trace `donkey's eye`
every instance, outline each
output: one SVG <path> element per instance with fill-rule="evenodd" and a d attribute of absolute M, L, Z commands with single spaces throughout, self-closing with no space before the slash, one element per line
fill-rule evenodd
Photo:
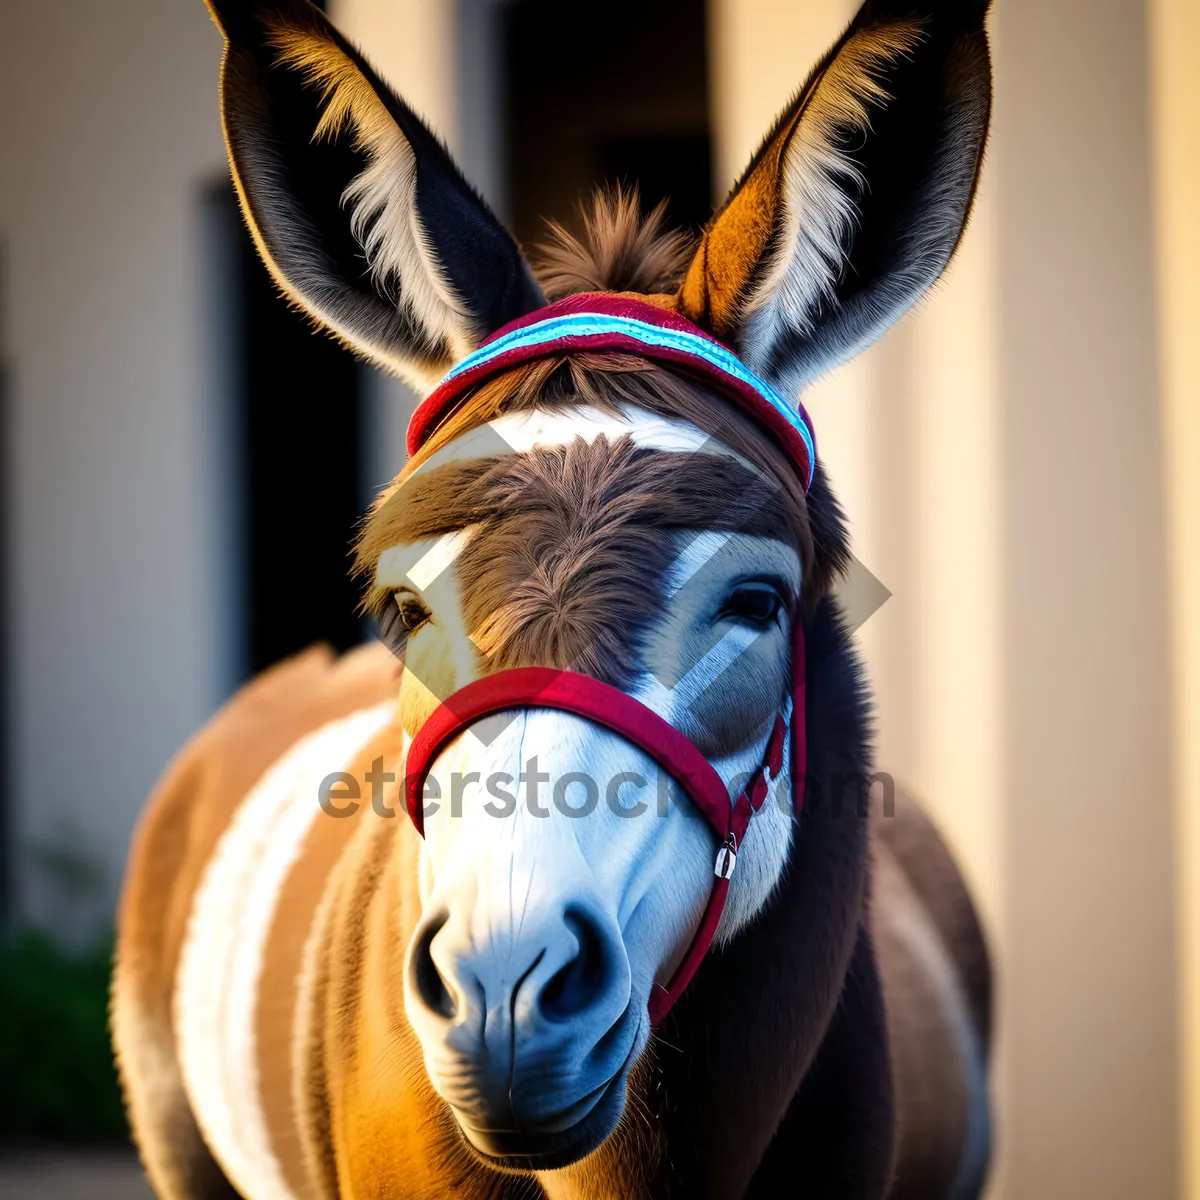
<path fill-rule="evenodd" d="M 783 599 L 775 586 L 766 582 L 754 581 L 740 584 L 729 594 L 717 619 L 732 621 L 759 629 L 765 629 L 776 622 L 784 607 Z"/>
<path fill-rule="evenodd" d="M 414 633 L 430 619 L 431 615 L 427 607 L 413 594 L 404 592 L 397 592 L 394 597 L 401 624 L 409 634 Z"/>

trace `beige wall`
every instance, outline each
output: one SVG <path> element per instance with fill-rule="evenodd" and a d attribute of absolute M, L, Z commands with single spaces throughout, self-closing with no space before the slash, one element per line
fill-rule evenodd
<path fill-rule="evenodd" d="M 1039 1186 L 1054 1194 L 1169 1196 L 1177 1182 L 1176 1091 L 1176 955 L 1174 942 L 1161 452 L 1155 332 L 1145 13 L 1134 0 L 1009 0 L 998 12 L 998 154 L 1001 224 L 1001 330 L 1005 436 L 1007 735 L 1011 984 L 1009 995 L 1014 1111 L 1011 1170 L 1017 1196 Z"/>
<path fill-rule="evenodd" d="M 968 872 L 994 943 L 999 967 L 999 1160 L 991 1194 L 1013 1197 L 1176 1195 L 1176 948 L 1174 944 L 1164 570 L 1144 12 L 1135 0 L 1003 0 L 993 18 L 997 98 L 994 134 L 975 218 L 959 257 L 936 294 L 877 347 L 812 390 L 820 447 L 850 512 L 858 555 L 896 595 L 861 631 L 880 703 L 879 765 L 913 786 L 933 810 Z M 727 185 L 778 108 L 854 10 L 845 0 L 787 6 L 772 0 L 711 0 L 720 186 Z"/>
<path fill-rule="evenodd" d="M 14 810 L 23 904 L 44 920 L 69 922 L 108 915 L 135 814 L 163 763 L 222 698 L 230 670 L 222 457 L 206 332 L 200 188 L 224 170 L 215 94 L 221 40 L 198 0 L 123 0 L 101 5 L 74 0 L 30 4 L 4 1 L 0 15 L 0 232 L 4 261 L 4 350 L 10 377 L 5 473 L 9 489 L 11 565 L 5 579 L 9 609 L 7 690 L 14 738 L 9 800 Z M 87 859 L 103 870 L 98 892 L 86 887 L 72 904 L 65 855 Z M 58 873 L 39 865 L 50 850 L 59 857 Z"/>

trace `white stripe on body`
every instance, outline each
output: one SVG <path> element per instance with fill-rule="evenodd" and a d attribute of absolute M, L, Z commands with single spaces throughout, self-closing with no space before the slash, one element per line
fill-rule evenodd
<path fill-rule="evenodd" d="M 239 806 L 209 863 L 195 897 L 176 981 L 174 1013 L 180 1065 L 189 1100 L 206 1142 L 232 1184 L 249 1200 L 295 1200 L 272 1147 L 259 1094 L 255 1029 L 263 955 L 281 890 L 320 811 L 318 785 L 329 773 L 345 769 L 365 744 L 395 721 L 395 701 L 389 700 L 329 723 L 299 741 L 265 773 Z"/>

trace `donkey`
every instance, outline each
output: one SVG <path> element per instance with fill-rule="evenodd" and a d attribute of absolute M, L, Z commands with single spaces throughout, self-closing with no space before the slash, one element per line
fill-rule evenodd
<path fill-rule="evenodd" d="M 868 0 L 780 117 L 696 246 L 619 192 L 596 199 L 580 239 L 556 229 L 536 273 L 431 133 L 306 0 L 209 0 L 226 40 L 221 105 L 234 179 L 256 246 L 286 298 L 359 353 L 431 393 L 410 430 L 411 459 L 365 518 L 354 560 L 381 639 L 339 658 L 315 648 L 253 680 L 184 749 L 153 793 L 134 840 L 120 914 L 111 1021 L 127 1107 L 149 1179 L 163 1200 L 472 1197 L 977 1197 L 989 1158 L 990 963 L 972 904 L 952 859 L 919 806 L 901 794 L 880 805 L 871 781 L 868 691 L 832 590 L 848 559 L 847 535 L 798 398 L 807 383 L 866 346 L 905 313 L 941 274 L 962 236 L 978 175 L 991 107 L 985 0 Z"/>

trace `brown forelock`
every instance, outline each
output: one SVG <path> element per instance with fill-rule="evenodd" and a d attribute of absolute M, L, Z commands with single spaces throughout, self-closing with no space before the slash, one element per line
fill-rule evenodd
<path fill-rule="evenodd" d="M 627 435 L 613 441 L 604 438 L 443 466 L 416 477 L 377 514 L 362 549 L 370 560 L 387 547 L 471 525 L 474 533 L 456 562 L 467 630 L 492 669 L 535 664 L 574 670 L 616 683 L 629 683 L 639 668 L 640 636 L 661 608 L 663 579 L 675 555 L 671 531 L 688 528 L 728 530 L 784 540 L 797 547 L 798 512 L 789 510 L 786 495 L 753 470 L 724 454 L 664 452 L 638 448 Z M 377 589 L 376 603 L 386 605 L 387 589 Z"/>

